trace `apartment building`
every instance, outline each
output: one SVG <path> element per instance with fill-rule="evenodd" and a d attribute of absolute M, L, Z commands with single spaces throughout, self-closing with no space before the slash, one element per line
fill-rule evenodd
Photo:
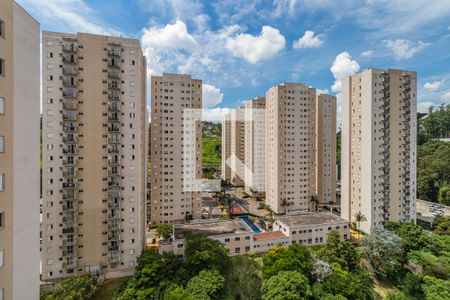
<path fill-rule="evenodd" d="M 342 215 L 346 220 L 355 221 L 355 215 L 361 213 L 368 220 L 361 223 L 361 229 L 369 233 L 373 228 L 381 226 L 388 221 L 401 221 L 414 220 L 416 208 L 416 109 L 417 81 L 415 72 L 399 70 L 366 69 L 360 73 L 342 80 L 342 177 L 341 183 L 342 197 Z"/>
<path fill-rule="evenodd" d="M 39 72 L 40 64 L 39 51 L 40 25 L 25 10 L 12 0 L 1 0 L 0 5 L 0 299 L 39 299 L 39 201 L 40 197 L 39 182 L 39 133 L 40 121 Z"/>
<path fill-rule="evenodd" d="M 292 211 L 308 211 L 313 209 L 311 200 L 316 194 L 316 174 L 315 170 L 316 150 L 316 90 L 300 83 L 283 83 L 269 89 L 266 93 L 265 128 L 266 145 L 265 150 L 265 172 L 266 202 L 276 214 Z"/>
<path fill-rule="evenodd" d="M 222 157 L 221 166 L 221 176 L 222 180 L 226 181 L 231 182 L 231 169 L 227 162 L 228 159 L 231 155 L 231 113 L 230 112 L 226 113 L 223 113 L 222 116 L 221 128 L 222 132 L 222 140 L 221 159 Z"/>
<path fill-rule="evenodd" d="M 231 171 L 230 175 L 231 179 L 231 183 L 236 186 L 244 186 L 245 172 L 245 110 L 241 108 L 231 110 L 230 123 L 231 138 L 230 141 L 230 152 L 231 160 L 230 165 Z"/>
<path fill-rule="evenodd" d="M 245 155 L 244 153 L 245 169 L 245 178 L 244 183 L 245 191 L 248 195 L 255 196 L 264 196 L 265 184 L 265 101 L 265 97 L 257 97 L 248 101 L 244 105 L 245 110 L 244 114 L 245 118 L 244 147 Z"/>
<path fill-rule="evenodd" d="M 316 188 L 317 204 L 332 204 L 336 203 L 336 97 L 324 94 L 318 94 L 316 100 L 316 160 Z"/>
<path fill-rule="evenodd" d="M 107 278 L 124 276 L 133 273 L 137 258 L 145 247 L 145 222 L 147 171 L 147 154 L 146 63 L 138 40 L 80 33 L 73 34 L 42 32 L 42 97 L 43 101 L 42 188 L 43 195 L 42 230 L 42 278 L 46 280 L 88 273 L 95 273 Z"/>
<path fill-rule="evenodd" d="M 150 218 L 151 224 L 172 223 L 182 223 L 187 220 L 201 218 L 202 203 L 201 192 L 191 187 L 190 181 L 202 179 L 202 123 L 200 118 L 191 124 L 195 116 L 191 113 L 191 109 L 202 109 L 202 80 L 194 79 L 189 75 L 163 73 L 163 76 L 151 76 L 151 134 L 152 138 L 151 145 L 151 191 L 150 195 L 151 207 L 151 214 Z"/>

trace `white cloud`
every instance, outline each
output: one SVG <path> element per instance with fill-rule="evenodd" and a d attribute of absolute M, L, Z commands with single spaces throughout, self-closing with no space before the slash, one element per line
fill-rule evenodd
<path fill-rule="evenodd" d="M 390 49 L 393 53 L 397 60 L 398 59 L 406 59 L 410 58 L 430 45 L 429 43 L 425 43 L 421 41 L 415 42 L 410 41 L 405 39 L 398 39 L 396 40 L 390 40 L 384 41 L 386 47 Z"/>
<path fill-rule="evenodd" d="M 280 17 L 286 13 L 286 12 L 291 16 L 293 16 L 296 12 L 298 3 L 301 1 L 297 0 L 274 0 L 274 14 L 276 17 Z"/>
<path fill-rule="evenodd" d="M 144 28 L 142 38 L 142 43 L 144 48 L 150 47 L 160 49 L 192 49 L 195 47 L 196 43 L 195 39 L 189 34 L 185 23 L 179 20 L 172 24 L 168 24 L 164 27 L 160 28 L 153 27 L 149 28 Z"/>
<path fill-rule="evenodd" d="M 313 31 L 305 31 L 304 35 L 292 44 L 294 49 L 309 48 L 315 48 L 320 47 L 323 43 L 323 42 L 316 34 L 316 37 Z"/>
<path fill-rule="evenodd" d="M 434 90 L 438 89 L 442 82 L 443 81 L 434 81 L 432 82 L 426 82 L 424 85 L 424 87 L 425 89 Z"/>
<path fill-rule="evenodd" d="M 433 106 L 433 102 L 427 101 L 429 102 L 425 102 L 417 103 L 417 111 L 420 112 L 425 113 L 423 112 L 428 112 L 429 107 Z"/>
<path fill-rule="evenodd" d="M 220 89 L 212 85 L 207 84 L 203 84 L 202 87 L 202 93 L 203 107 L 206 108 L 212 108 L 216 106 L 221 103 L 223 98 L 223 94 Z"/>
<path fill-rule="evenodd" d="M 375 54 L 374 53 L 372 50 L 368 50 L 361 53 L 362 58 L 363 57 L 371 57 Z"/>
<path fill-rule="evenodd" d="M 450 104 L 450 91 L 447 92 L 441 96 L 442 101 L 445 103 Z"/>
<path fill-rule="evenodd" d="M 341 92 L 342 87 L 341 86 L 341 81 L 339 80 L 335 80 L 332 86 L 331 85 L 331 90 L 336 93 Z"/>
<path fill-rule="evenodd" d="M 228 49 L 233 56 L 245 58 L 250 64 L 255 64 L 260 61 L 271 57 L 280 51 L 285 47 L 285 39 L 278 29 L 268 26 L 263 26 L 260 35 L 256 36 L 249 34 L 241 33 L 227 39 L 226 45 L 226 49 Z"/>
<path fill-rule="evenodd" d="M 360 68 L 360 66 L 356 60 L 352 60 L 352 59 L 351 55 L 347 52 L 343 52 L 339 54 L 338 54 L 333 62 L 331 67 L 330 69 L 335 79 L 340 79 L 347 76 L 351 76 L 358 72 Z"/>
<path fill-rule="evenodd" d="M 204 109 L 202 113 L 202 119 L 203 121 L 216 122 L 221 122 L 222 120 L 222 116 L 227 113 L 231 112 L 231 109 L 227 108 L 211 108 L 209 109 Z"/>
<path fill-rule="evenodd" d="M 324 94 L 329 94 L 329 90 L 327 89 L 318 89 L 317 87 L 316 92 L 317 95 Z"/>
<path fill-rule="evenodd" d="M 95 34 L 102 34 L 120 36 L 121 32 L 110 27 L 110 25 L 102 25 L 102 23 L 95 15 L 94 11 L 86 4 L 84 0 L 18 0 L 19 4 L 23 6 L 26 10 L 30 12 L 39 19 L 40 23 L 47 23 L 53 30 L 57 30 L 57 28 L 64 28 L 64 31 L 79 32 L 83 32 Z"/>

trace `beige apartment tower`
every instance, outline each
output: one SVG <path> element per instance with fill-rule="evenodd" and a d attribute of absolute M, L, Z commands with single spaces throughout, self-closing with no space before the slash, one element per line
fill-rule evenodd
<path fill-rule="evenodd" d="M 283 83 L 269 89 L 266 93 L 265 127 L 266 149 L 265 158 L 266 185 L 266 202 L 276 214 L 292 211 L 308 211 L 313 209 L 311 199 L 316 193 L 315 151 L 316 121 L 316 90 L 299 83 Z"/>
<path fill-rule="evenodd" d="M 154 225 L 164 223 L 182 223 L 188 220 L 201 218 L 202 206 L 201 192 L 192 190 L 185 180 L 186 176 L 191 176 L 198 180 L 202 180 L 202 125 L 201 120 L 196 121 L 195 129 L 186 126 L 191 120 L 190 109 L 202 109 L 202 80 L 192 79 L 190 75 L 164 73 L 162 76 L 152 76 L 151 81 L 151 151 L 150 194 L 151 208 L 150 223 Z"/>
<path fill-rule="evenodd" d="M 416 181 L 416 96 L 417 84 L 415 72 L 396 70 L 366 69 L 360 73 L 342 80 L 342 178 L 341 184 L 342 196 L 342 216 L 346 219 L 353 222 L 357 213 L 364 215 L 368 220 L 361 223 L 361 229 L 369 233 L 373 228 L 382 226 L 386 221 L 406 221 L 415 219 Z"/>
<path fill-rule="evenodd" d="M 245 170 L 245 122 L 244 120 L 245 116 L 245 112 L 243 108 L 238 108 L 232 110 L 230 114 L 230 129 L 231 133 L 230 146 L 230 154 L 231 158 L 230 163 L 231 173 L 230 175 L 231 179 L 231 183 L 235 186 L 244 186 Z"/>
<path fill-rule="evenodd" d="M 231 113 L 227 112 L 222 114 L 222 120 L 221 124 L 222 136 L 221 163 L 222 164 L 221 169 L 221 177 L 223 181 L 231 182 L 231 169 L 227 162 L 228 159 L 231 155 Z"/>
<path fill-rule="evenodd" d="M 265 184 L 265 104 L 265 97 L 257 97 L 244 103 L 245 113 L 244 112 L 245 119 L 244 148 L 245 152 L 244 156 L 245 164 L 245 178 L 244 182 L 245 192 L 253 197 L 264 196 Z"/>
<path fill-rule="evenodd" d="M 146 63 L 138 40 L 80 33 L 73 34 L 42 32 L 42 59 L 43 141 L 42 148 L 43 170 L 42 185 L 43 190 L 42 243 L 42 279 L 47 280 L 74 275 L 93 273 L 108 278 L 128 275 L 133 272 L 137 258 L 145 247 L 145 229 L 147 148 Z"/>
<path fill-rule="evenodd" d="M 320 94 L 316 96 L 316 150 L 316 197 L 315 201 L 320 205 L 327 204 L 336 204 L 336 118 L 336 97 L 325 94 Z"/>
<path fill-rule="evenodd" d="M 39 299 L 39 203 L 40 199 L 39 182 L 39 133 L 40 119 L 39 74 L 40 63 L 39 50 L 40 24 L 13 0 L 1 0 L 0 5 L 0 299 Z"/>

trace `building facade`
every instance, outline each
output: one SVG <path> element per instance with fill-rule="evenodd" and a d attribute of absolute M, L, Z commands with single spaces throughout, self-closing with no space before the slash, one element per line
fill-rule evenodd
<path fill-rule="evenodd" d="M 221 165 L 221 177 L 223 181 L 231 182 L 231 169 L 227 162 L 228 159 L 231 155 L 231 113 L 230 112 L 222 114 L 221 131 L 222 137 L 221 144 L 222 142 L 221 157 L 222 158 Z"/>
<path fill-rule="evenodd" d="M 133 272 L 137 258 L 145 247 L 145 230 L 147 147 L 146 74 L 146 62 L 138 40 L 80 33 L 73 34 L 42 32 L 43 158 L 42 177 L 43 205 L 42 228 L 42 278 L 46 280 L 86 273 L 95 273 L 108 278 L 128 275 Z"/>
<path fill-rule="evenodd" d="M 231 178 L 231 183 L 236 186 L 244 186 L 245 170 L 245 122 L 244 120 L 245 116 L 245 112 L 243 108 L 238 108 L 231 111 L 230 122 L 231 131 L 230 148 L 230 155 L 232 158 L 230 166 L 231 170 L 230 176 Z"/>
<path fill-rule="evenodd" d="M 416 101 L 417 81 L 415 72 L 396 70 L 366 69 L 360 73 L 342 80 L 342 178 L 341 182 L 342 200 L 342 216 L 348 220 L 353 221 L 359 212 L 368 220 L 361 223 L 361 229 L 369 233 L 374 227 L 382 226 L 386 221 L 404 221 L 415 219 L 416 185 Z"/>
<path fill-rule="evenodd" d="M 161 76 L 151 76 L 151 138 L 151 168 L 150 191 L 151 211 L 150 222 L 154 225 L 164 223 L 182 223 L 187 220 L 201 218 L 202 208 L 201 192 L 191 190 L 185 181 L 185 176 L 192 176 L 196 179 L 202 179 L 202 125 L 201 120 L 197 120 L 195 129 L 185 127 L 189 112 L 185 110 L 202 108 L 202 81 L 187 75 L 165 73 Z M 195 174 L 185 174 L 186 169 L 194 170 Z M 193 159 L 185 160 L 189 153 Z"/>
<path fill-rule="evenodd" d="M 316 169 L 316 188 L 317 204 L 332 204 L 336 203 L 336 120 L 336 97 L 324 94 L 316 95 Z"/>
<path fill-rule="evenodd" d="M 316 195 L 316 174 L 315 170 L 316 144 L 315 140 L 316 132 L 316 90 L 299 83 L 283 83 L 269 89 L 266 93 L 265 128 L 266 147 L 265 160 L 266 203 L 276 214 L 291 211 L 307 211 L 312 210 L 311 198 Z"/>
<path fill-rule="evenodd" d="M 245 160 L 245 180 L 244 185 L 246 193 L 252 196 L 263 196 L 265 188 L 265 118 L 265 97 L 258 97 L 257 98 L 247 101 L 244 106 L 245 110 L 244 114 L 245 118 L 245 134 L 244 138 Z"/>
<path fill-rule="evenodd" d="M 39 183 L 40 178 L 39 169 L 40 87 L 39 77 L 40 59 L 39 55 L 40 47 L 40 24 L 34 19 L 13 0 L 1 0 L 0 5 L 0 299 L 39 299 L 39 202 L 40 198 Z"/>

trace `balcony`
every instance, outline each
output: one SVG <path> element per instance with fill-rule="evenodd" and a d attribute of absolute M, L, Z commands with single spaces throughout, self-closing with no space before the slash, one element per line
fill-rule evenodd
<path fill-rule="evenodd" d="M 75 227 L 73 226 L 68 226 L 70 227 L 66 227 L 62 229 L 62 233 L 65 234 L 73 234 L 75 231 Z"/>
<path fill-rule="evenodd" d="M 119 101 L 120 99 L 120 92 L 108 92 L 108 100 L 115 101 Z"/>
<path fill-rule="evenodd" d="M 63 102 L 63 109 L 68 110 L 76 110 L 77 108 L 77 103 L 76 101 L 72 101 L 66 100 L 64 101 Z"/>
<path fill-rule="evenodd" d="M 108 78 L 116 79 L 120 79 L 120 70 L 115 69 L 111 69 L 109 70 L 108 71 Z"/>
<path fill-rule="evenodd" d="M 64 63 L 75 64 L 78 62 L 78 57 L 76 55 L 72 54 L 63 54 L 62 56 L 62 60 Z"/>
<path fill-rule="evenodd" d="M 113 230 L 120 230 L 120 223 L 119 221 L 111 220 L 110 222 L 109 220 L 107 227 L 108 231 Z"/>
<path fill-rule="evenodd" d="M 108 167 L 108 168 L 107 172 L 108 176 L 119 176 L 121 175 L 120 172 L 117 167 Z"/>
<path fill-rule="evenodd" d="M 118 234 L 114 234 L 112 235 L 108 235 L 107 239 L 109 240 L 107 241 L 120 241 L 120 236 Z"/>
<path fill-rule="evenodd" d="M 120 191 L 108 191 L 107 197 L 110 199 L 115 198 L 120 198 L 121 194 L 120 196 Z"/>
<path fill-rule="evenodd" d="M 108 56 L 116 57 L 120 57 L 121 55 L 122 49 L 120 47 L 114 46 L 109 46 L 107 52 L 108 52 Z"/>
<path fill-rule="evenodd" d="M 120 157 L 118 155 L 114 155 L 112 156 L 108 156 L 108 160 L 107 161 L 108 165 L 119 165 L 120 163 Z"/>
<path fill-rule="evenodd" d="M 113 68 L 120 68 L 121 64 L 121 63 L 120 59 L 116 58 L 109 58 L 108 61 L 108 67 Z"/>
<path fill-rule="evenodd" d="M 115 81 L 116 80 L 112 81 L 109 81 L 108 84 L 108 89 L 117 90 L 119 90 L 121 86 L 120 82 L 119 81 Z"/>
<path fill-rule="evenodd" d="M 62 221 L 62 223 L 75 223 L 75 216 L 63 216 Z"/>
<path fill-rule="evenodd" d="M 62 149 L 63 154 L 68 155 L 73 155 L 77 153 L 77 147 L 72 145 L 65 147 Z"/>
<path fill-rule="evenodd" d="M 66 66 L 64 67 L 63 67 L 62 71 L 63 75 L 77 75 L 78 73 L 78 69 L 76 67 L 72 67 Z"/>
<path fill-rule="evenodd" d="M 115 209 L 113 208 L 118 208 L 120 207 L 120 203 L 118 201 L 108 200 L 108 208 Z"/>
<path fill-rule="evenodd" d="M 69 205 L 63 205 L 62 208 L 63 211 L 67 211 L 72 212 L 76 210 L 76 207 L 73 203 Z"/>
<path fill-rule="evenodd" d="M 62 198 L 63 200 L 72 201 L 76 199 L 76 195 L 75 190 L 65 190 L 67 191 L 63 191 Z"/>
<path fill-rule="evenodd" d="M 76 183 L 72 182 L 63 182 L 62 185 L 63 189 L 75 189 L 77 187 Z"/>
<path fill-rule="evenodd" d="M 108 143 L 112 144 L 116 144 L 121 143 L 121 140 L 120 135 L 112 135 L 108 136 Z"/>
<path fill-rule="evenodd" d="M 66 125 L 68 126 L 63 126 L 63 131 L 67 133 L 73 133 L 77 131 L 77 126 L 75 125 Z"/>
<path fill-rule="evenodd" d="M 69 89 L 67 90 L 63 90 L 62 92 L 62 96 L 66 98 L 76 98 L 77 96 L 77 92 L 74 90 Z"/>
<path fill-rule="evenodd" d="M 62 160 L 63 167 L 64 166 L 69 167 L 74 166 L 76 165 L 76 161 L 75 157 L 71 156 L 67 157 L 67 158 Z"/>
<path fill-rule="evenodd" d="M 70 52 L 74 53 L 77 52 L 78 47 L 77 46 L 75 43 L 64 43 L 62 46 L 62 50 L 65 52 Z"/>
<path fill-rule="evenodd" d="M 63 112 L 63 116 L 62 116 L 64 121 L 76 121 L 77 119 L 77 113 L 75 112 Z"/>
<path fill-rule="evenodd" d="M 63 143 L 71 144 L 73 143 L 77 143 L 78 141 L 78 137 L 76 135 L 72 134 L 66 134 L 68 135 L 64 135 L 62 139 Z M 64 161 L 63 162 L 64 164 Z"/>
<path fill-rule="evenodd" d="M 112 145 L 108 145 L 108 146 L 107 150 L 108 154 L 118 154 L 120 153 L 120 149 L 118 145 L 114 144 Z"/>
<path fill-rule="evenodd" d="M 117 102 L 118 103 L 114 102 L 111 102 L 113 103 L 108 103 L 108 109 L 109 111 L 118 112 L 121 110 L 121 107 L 119 103 Z"/>
<path fill-rule="evenodd" d="M 77 79 L 74 77 L 64 77 L 63 80 L 63 86 L 68 87 L 76 87 L 77 85 Z"/>
<path fill-rule="evenodd" d="M 120 132 L 120 125 L 118 125 L 114 123 L 113 123 L 109 125 L 108 126 L 108 132 L 111 133 L 116 133 Z"/>

